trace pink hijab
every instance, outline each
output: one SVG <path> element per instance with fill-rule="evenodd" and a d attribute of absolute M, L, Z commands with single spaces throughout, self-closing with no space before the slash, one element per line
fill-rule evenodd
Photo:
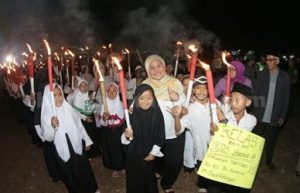
<path fill-rule="evenodd" d="M 236 77 L 232 79 L 234 80 L 231 81 L 235 82 L 244 83 L 244 82 L 246 78 L 245 74 L 244 76 L 245 71 L 245 67 L 243 63 L 239 61 L 235 60 L 230 63 L 234 66 L 234 67 L 236 71 Z"/>

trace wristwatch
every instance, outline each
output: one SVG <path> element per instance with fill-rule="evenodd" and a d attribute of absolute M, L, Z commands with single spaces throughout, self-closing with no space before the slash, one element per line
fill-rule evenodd
<path fill-rule="evenodd" d="M 219 123 L 227 124 L 228 123 L 228 119 L 226 118 L 224 119 L 219 121 Z"/>

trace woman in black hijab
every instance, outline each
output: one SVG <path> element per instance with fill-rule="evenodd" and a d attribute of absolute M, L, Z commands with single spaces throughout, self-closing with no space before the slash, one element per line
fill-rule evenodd
<path fill-rule="evenodd" d="M 135 94 L 133 112 L 130 116 L 132 127 L 132 129 L 128 128 L 125 131 L 122 136 L 122 144 L 128 144 L 127 160 L 126 167 L 126 185 L 127 193 L 138 193 L 142 192 L 147 193 L 158 193 L 158 189 L 155 174 L 154 161 L 156 157 L 162 157 L 163 155 L 160 150 L 165 140 L 164 118 L 151 86 L 146 84 L 142 84 L 136 89 Z"/>

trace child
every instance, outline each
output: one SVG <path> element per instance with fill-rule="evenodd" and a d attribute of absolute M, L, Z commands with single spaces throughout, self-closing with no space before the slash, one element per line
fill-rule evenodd
<path fill-rule="evenodd" d="M 184 161 L 183 165 L 184 171 L 184 176 L 187 178 L 189 178 L 189 174 L 193 172 L 195 167 L 194 147 L 192 134 L 190 130 L 191 129 L 185 128 L 185 137 L 184 156 Z M 187 94 L 188 87 L 189 81 L 189 75 L 184 75 L 181 81 L 184 89 L 184 93 Z M 190 103 L 194 102 L 195 100 L 193 96 L 191 96 Z M 183 112 L 180 113 L 184 114 Z"/>
<path fill-rule="evenodd" d="M 51 101 L 51 95 L 48 84 L 45 88 L 43 98 L 41 116 L 41 126 L 44 132 L 45 140 L 54 142 L 56 156 L 60 170 L 62 174 L 62 180 L 65 184 L 69 192 L 88 193 L 100 193 L 93 172 L 91 168 L 85 151 L 92 143 L 85 130 L 77 114 L 69 104 L 65 101 L 63 92 L 59 85 L 54 84 L 54 95 L 56 116 L 53 116 Z"/>
<path fill-rule="evenodd" d="M 161 146 L 165 140 L 164 119 L 153 90 L 151 86 L 146 84 L 142 84 L 136 89 L 133 108 L 133 112 L 130 117 L 131 119 L 132 128 L 127 128 L 123 134 L 121 139 L 123 144 L 129 144 L 128 149 L 126 167 L 126 193 L 158 193 L 158 189 L 155 174 L 154 161 L 155 157 L 160 157 L 164 155 L 160 151 Z M 133 141 L 129 141 L 130 137 Z"/>
<path fill-rule="evenodd" d="M 208 97 L 207 81 L 205 76 L 202 76 L 195 80 L 193 87 L 193 93 L 195 101 L 189 105 L 188 109 L 188 113 L 180 119 L 180 113 L 174 114 L 175 116 L 176 130 L 181 130 L 188 127 L 192 134 L 197 162 L 197 168 L 199 168 L 203 160 L 209 144 L 211 138 L 210 134 L 211 120 L 212 120 L 211 115 L 210 105 Z M 198 176 L 198 184 L 199 188 L 198 192 L 207 192 L 207 181 L 205 178 Z M 176 107 L 172 109 L 173 113 Z"/>
<path fill-rule="evenodd" d="M 80 113 L 80 115 L 83 124 L 86 129 L 89 136 L 92 140 L 95 143 L 90 147 L 92 148 L 88 151 L 89 157 L 89 158 L 93 158 L 99 155 L 100 155 L 100 143 L 99 145 L 100 140 L 100 136 L 99 132 L 96 127 L 94 113 L 94 107 L 91 100 L 90 101 L 88 90 L 89 92 L 88 82 L 85 80 L 77 77 L 78 81 L 78 89 L 75 90 L 74 94 L 73 99 L 71 103 L 76 111 Z"/>
<path fill-rule="evenodd" d="M 232 90 L 231 100 L 230 105 L 230 110 L 229 112 L 225 112 L 225 117 L 222 118 L 222 114 L 218 113 L 219 122 L 230 124 L 246 130 L 250 132 L 252 131 L 256 124 L 256 118 L 252 115 L 248 114 L 246 108 L 250 106 L 251 104 L 251 88 L 243 84 L 236 82 Z M 212 182 L 208 188 L 209 192 L 218 193 L 224 192 L 227 193 L 235 192 L 236 193 L 240 193 L 249 192 L 249 190 L 221 183 L 216 182 Z M 211 131 L 215 132 L 217 129 L 217 127 L 212 127 L 215 128 Z"/>
<path fill-rule="evenodd" d="M 124 170 L 125 164 L 125 159 L 123 150 L 120 138 L 122 134 L 125 121 L 124 112 L 122 104 L 119 97 L 119 87 L 114 83 L 112 82 L 107 85 L 106 90 L 106 97 L 108 108 L 108 112 L 104 112 L 104 106 L 102 106 L 101 112 L 100 116 L 101 116 L 102 133 L 103 162 L 104 166 L 108 168 L 113 170 L 112 177 L 119 177 L 118 171 Z"/>

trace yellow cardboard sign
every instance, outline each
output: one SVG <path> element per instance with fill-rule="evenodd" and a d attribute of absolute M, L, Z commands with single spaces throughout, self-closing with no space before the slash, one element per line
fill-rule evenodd
<path fill-rule="evenodd" d="M 251 189 L 258 167 L 263 149 L 264 143 L 265 140 L 261 137 L 247 131 L 231 125 L 219 124 L 219 129 L 213 137 L 208 150 L 197 173 L 197 174 L 212 180 L 236 186 L 244 188 Z"/>

